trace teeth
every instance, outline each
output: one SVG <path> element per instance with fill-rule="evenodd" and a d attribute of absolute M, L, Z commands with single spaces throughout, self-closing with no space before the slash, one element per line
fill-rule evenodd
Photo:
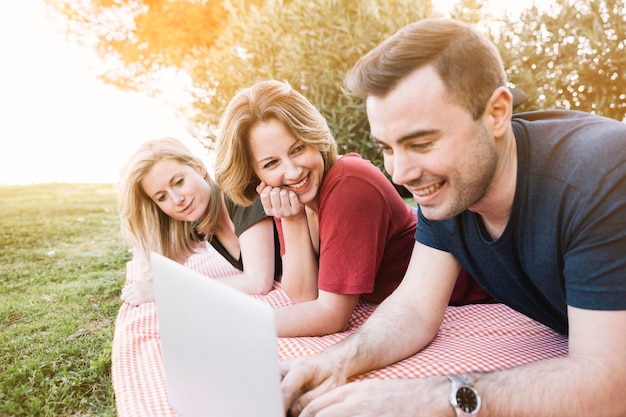
<path fill-rule="evenodd" d="M 425 197 L 435 192 L 442 187 L 442 183 L 438 183 L 427 188 L 419 191 L 415 191 L 415 194 L 420 197 Z"/>
<path fill-rule="evenodd" d="M 301 182 L 294 184 L 287 185 L 291 188 L 296 189 L 300 188 L 306 184 L 308 177 L 305 177 Z"/>

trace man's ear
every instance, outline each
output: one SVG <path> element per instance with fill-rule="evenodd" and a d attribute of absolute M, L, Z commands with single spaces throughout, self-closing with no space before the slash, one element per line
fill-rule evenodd
<path fill-rule="evenodd" d="M 506 131 L 509 128 L 512 115 L 513 99 L 511 92 L 507 87 L 499 87 L 495 89 L 487 103 L 484 115 L 491 126 L 493 133 L 496 137 L 502 136 Z"/>

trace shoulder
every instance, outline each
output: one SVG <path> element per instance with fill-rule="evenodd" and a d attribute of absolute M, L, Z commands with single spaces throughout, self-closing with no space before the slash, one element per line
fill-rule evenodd
<path fill-rule="evenodd" d="M 268 217 L 263 208 L 259 199 L 255 200 L 250 206 L 242 206 L 235 203 L 226 198 L 225 199 L 228 214 L 235 227 L 235 233 L 238 237 L 246 230 L 261 220 Z"/>
<path fill-rule="evenodd" d="M 387 207 L 395 209 L 402 206 L 403 210 L 406 205 L 391 182 L 377 166 L 355 153 L 350 153 L 340 157 L 324 177 L 319 196 L 320 207 L 337 204 L 352 209 L 355 205 L 372 208 L 376 206 Z"/>
<path fill-rule="evenodd" d="M 512 124 L 516 139 L 520 141 L 527 141 L 536 146 L 552 147 L 557 146 L 578 147 L 585 145 L 595 148 L 617 147 L 626 143 L 626 124 L 613 119 L 579 111 L 559 110 L 540 111 L 516 114 L 512 119 Z"/>
<path fill-rule="evenodd" d="M 268 217 L 265 213 L 260 199 L 256 199 L 253 203 L 248 206 L 239 205 L 233 202 L 229 206 L 227 203 L 227 209 L 231 218 L 239 216 Z"/>
<path fill-rule="evenodd" d="M 604 178 L 610 173 L 622 172 L 618 175 L 626 175 L 626 124 L 604 117 L 577 111 L 555 110 L 517 114 L 513 119 L 512 123 L 517 143 L 520 163 L 522 168 L 531 175 L 537 175 L 573 185 L 585 184 L 582 188 L 589 186 L 594 187 L 594 181 Z"/>
<path fill-rule="evenodd" d="M 330 194 L 334 194 L 338 189 L 343 194 L 353 195 L 359 193 L 375 193 L 389 198 L 389 195 L 398 194 L 391 182 L 383 173 L 381 169 L 376 166 L 368 160 L 355 153 L 348 153 L 339 158 L 324 177 L 320 193 L 320 199 L 323 199 Z"/>
<path fill-rule="evenodd" d="M 349 153 L 339 157 L 327 173 L 324 180 L 332 180 L 352 178 L 357 179 L 382 179 L 387 180 L 381 170 L 370 161 L 363 158 L 358 153 Z"/>

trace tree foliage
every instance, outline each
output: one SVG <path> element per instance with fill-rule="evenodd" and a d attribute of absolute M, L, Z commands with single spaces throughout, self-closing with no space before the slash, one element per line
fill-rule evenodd
<path fill-rule="evenodd" d="M 95 50 L 101 60 L 101 64 L 98 68 L 98 76 L 106 82 L 126 90 L 149 92 L 155 92 L 155 82 L 164 70 L 183 70 L 188 62 L 189 53 L 198 47 L 211 47 L 215 39 L 221 32 L 228 16 L 227 5 L 223 1 L 207 0 L 44 0 L 60 17 L 64 18 L 68 36 L 82 45 Z M 258 3 L 260 0 L 241 1 L 242 6 Z"/>
<path fill-rule="evenodd" d="M 528 94 L 528 100 L 521 109 L 530 110 L 554 107 L 592 112 L 626 122 L 626 29 L 626 8 L 624 0 L 555 0 L 553 6 L 546 12 L 540 12 L 535 6 L 522 13 L 519 21 L 504 20 L 505 25 L 498 42 L 511 81 Z"/>
<path fill-rule="evenodd" d="M 376 2 L 324 0 L 294 0 L 287 3 L 277 0 L 268 0 L 262 7 L 253 7 L 245 13 L 233 13 L 213 48 L 198 48 L 190 74 L 194 84 L 194 97 L 191 118 L 195 126 L 202 128 L 202 135 L 212 137 L 220 115 L 235 92 L 261 79 L 270 78 L 285 80 L 308 97 L 327 119 L 342 152 L 357 151 L 369 159 L 378 159 L 376 151 L 367 137 L 369 131 L 362 102 L 346 95 L 342 89 L 345 74 L 358 58 L 386 37 L 409 22 L 423 18 L 432 12 L 430 1 L 418 2 L 406 0 L 385 0 Z"/>
<path fill-rule="evenodd" d="M 362 102 L 343 94 L 342 87 L 345 73 L 363 53 L 409 22 L 436 15 L 429 0 L 95 0 L 45 0 L 66 18 L 68 35 L 97 51 L 102 60 L 101 78 L 124 89 L 155 93 L 161 87 L 154 82 L 163 71 L 178 71 L 190 76 L 189 101 L 182 110 L 190 122 L 192 133 L 210 148 L 218 120 L 226 105 L 236 91 L 264 78 L 284 79 L 306 95 L 327 118 L 342 152 L 356 151 L 380 166 L 381 160 L 368 137 L 369 129 Z M 626 119 L 626 56 L 625 52 L 626 16 L 624 0 L 553 0 L 554 5 L 546 12 L 532 6 L 517 18 L 493 19 L 483 8 L 490 0 L 458 0 L 451 16 L 477 25 L 493 38 L 501 52 L 511 83 L 525 92 L 529 98 L 518 110 L 531 110 L 556 107 L 590 111 L 620 120 Z"/>

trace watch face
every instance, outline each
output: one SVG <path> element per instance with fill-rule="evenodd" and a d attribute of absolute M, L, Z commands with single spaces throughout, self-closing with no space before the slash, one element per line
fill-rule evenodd
<path fill-rule="evenodd" d="M 478 401 L 477 396 L 474 390 L 469 387 L 463 386 L 458 389 L 456 393 L 456 401 L 459 408 L 465 412 L 468 413 L 474 412 L 478 406 Z"/>

